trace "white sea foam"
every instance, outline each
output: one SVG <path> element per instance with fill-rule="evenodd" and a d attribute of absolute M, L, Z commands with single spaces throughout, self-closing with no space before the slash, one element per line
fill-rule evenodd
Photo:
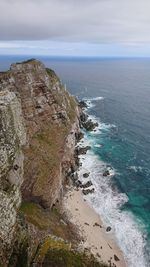
<path fill-rule="evenodd" d="M 99 148 L 103 147 L 102 146 L 101 144 L 95 144 L 94 147 Z"/>
<path fill-rule="evenodd" d="M 86 110 L 91 108 L 95 106 L 95 103 L 92 102 L 103 100 L 105 98 L 103 97 L 96 97 L 94 98 L 85 98 L 82 100 L 86 101 L 87 107 L 88 108 L 84 110 Z"/>
<path fill-rule="evenodd" d="M 85 101 L 96 101 L 103 100 L 105 98 L 101 96 L 97 97 L 91 98 L 93 97 L 88 98 L 84 98 Z"/>
<path fill-rule="evenodd" d="M 79 177 L 82 182 L 85 182 L 85 178 L 83 176 L 84 173 L 89 173 L 89 178 L 92 182 L 95 189 L 95 194 L 90 194 L 86 197 L 91 204 L 95 209 L 101 216 L 105 224 L 111 226 L 116 237 L 118 244 L 122 250 L 128 263 L 128 267 L 143 267 L 147 266 L 145 261 L 144 252 L 145 240 L 141 229 L 136 219 L 132 213 L 127 211 L 121 211 L 120 208 L 128 201 L 127 194 L 120 193 L 116 190 L 112 189 L 111 185 L 112 183 L 111 178 L 115 173 L 114 168 L 108 171 L 112 171 L 111 175 L 104 177 L 103 174 L 107 167 L 107 165 L 102 161 L 90 150 L 89 150 L 84 158 L 80 157 L 81 159 L 82 165 L 79 170 Z M 85 145 L 91 145 L 91 140 L 85 139 Z"/>
<path fill-rule="evenodd" d="M 136 171 L 134 172 L 142 171 L 142 167 L 140 166 L 130 166 L 129 169 Z"/>
<path fill-rule="evenodd" d="M 115 237 L 117 242 L 119 246 L 122 250 L 129 267 L 147 267 L 149 266 L 146 262 L 144 249 L 146 244 L 145 232 L 141 222 L 138 222 L 135 216 L 129 211 L 121 210 L 121 208 L 128 200 L 127 195 L 122 193 L 118 192 L 117 188 L 112 187 L 112 178 L 116 171 L 112 168 L 107 166 L 105 162 L 101 161 L 99 157 L 94 154 L 90 149 L 84 157 L 80 156 L 80 158 L 82 165 L 78 171 L 79 177 L 82 182 L 85 182 L 85 178 L 83 176 L 84 173 L 89 173 L 89 180 L 91 180 L 95 189 L 95 193 L 87 195 L 86 198 L 94 208 L 100 215 L 104 223 L 111 226 Z M 81 146 L 87 146 L 87 145 L 99 147 L 101 145 L 95 144 L 94 132 L 90 136 L 85 134 L 84 141 Z M 99 126 L 96 132 L 101 133 L 101 129 L 106 130 L 116 126 L 112 125 L 107 125 L 98 121 L 96 117 L 89 117 L 99 122 Z M 104 177 L 103 174 L 106 169 L 109 169 L 110 175 Z"/>
<path fill-rule="evenodd" d="M 97 116 L 92 115 L 89 115 L 89 119 L 93 121 L 94 123 L 98 123 L 98 125 L 94 130 L 92 133 L 93 134 L 101 133 L 102 130 L 108 131 L 109 130 L 112 128 L 116 128 L 116 125 L 112 124 L 107 124 L 100 121 L 101 120 L 96 117 Z"/>

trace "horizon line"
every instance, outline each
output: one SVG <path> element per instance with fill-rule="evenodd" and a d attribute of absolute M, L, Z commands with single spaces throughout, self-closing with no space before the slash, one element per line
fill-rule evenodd
<path fill-rule="evenodd" d="M 65 59 L 150 59 L 150 55 L 148 56 L 82 56 L 60 55 L 45 55 L 39 54 L 35 55 L 31 54 L 26 55 L 24 54 L 0 54 L 0 57 L 23 57 L 27 58 L 28 57 L 32 58 L 41 57 L 45 58 L 62 59 L 60 58 Z"/>

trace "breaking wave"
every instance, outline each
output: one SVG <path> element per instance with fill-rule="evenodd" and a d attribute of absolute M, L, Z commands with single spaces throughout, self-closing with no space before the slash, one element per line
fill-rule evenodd
<path fill-rule="evenodd" d="M 134 216 L 132 212 L 122 209 L 123 205 L 128 202 L 128 198 L 126 194 L 118 191 L 117 187 L 114 186 L 112 177 L 118 172 L 114 168 L 103 161 L 94 152 L 94 147 L 101 149 L 101 145 L 97 143 L 97 139 L 95 137 L 95 133 L 100 135 L 102 130 L 109 131 L 110 128 L 115 127 L 115 125 L 108 125 L 99 121 L 99 125 L 96 130 L 97 131 L 90 134 L 85 133 L 84 140 L 80 145 L 83 146 L 91 145 L 91 150 L 88 151 L 86 155 L 81 155 L 80 158 L 82 164 L 79 170 L 79 179 L 83 182 L 85 182 L 85 178 L 83 176 L 84 173 L 90 173 L 88 178 L 92 181 L 95 192 L 94 194 L 90 194 L 86 196 L 87 199 L 94 208 L 100 215 L 104 223 L 104 224 L 112 226 L 111 227 L 117 242 L 119 246 L 123 252 L 129 267 L 148 267 L 145 255 L 146 235 L 143 223 Z M 103 174 L 107 170 L 109 171 L 109 175 L 105 176 Z M 98 118 L 94 117 L 90 118 L 98 121 Z M 132 169 L 135 166 L 131 166 Z M 92 99 L 95 101 L 95 98 Z"/>

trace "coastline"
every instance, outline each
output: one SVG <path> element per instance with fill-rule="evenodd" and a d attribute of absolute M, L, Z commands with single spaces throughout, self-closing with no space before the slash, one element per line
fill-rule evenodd
<path fill-rule="evenodd" d="M 80 246 L 83 250 L 91 252 L 99 261 L 105 263 L 109 266 L 123 267 L 127 267 L 127 265 L 124 258 L 123 253 L 117 244 L 114 235 L 112 234 L 111 227 L 104 225 L 99 214 L 95 210 L 85 196 L 94 192 L 96 190 L 93 188 L 93 184 L 89 176 L 89 172 L 83 168 L 83 162 L 91 147 L 86 141 L 85 134 L 83 134 L 82 138 L 78 141 L 75 154 L 78 164 L 78 171 L 73 174 L 73 184 L 68 190 L 64 196 L 63 201 L 63 206 L 68 218 L 73 224 L 77 226 L 82 242 L 80 242 Z M 80 126 L 88 132 L 96 132 L 99 128 L 99 123 L 87 114 L 88 104 L 82 100 L 80 103 L 81 112 L 80 119 Z M 107 175 L 110 175 L 110 171 L 108 171 Z M 86 181 L 85 183 L 85 178 L 89 177 Z M 84 179 L 80 178 L 85 176 L 86 175 Z"/>
<path fill-rule="evenodd" d="M 64 207 L 69 220 L 78 227 L 79 233 L 83 240 L 80 245 L 83 250 L 87 250 L 91 252 L 96 256 L 98 260 L 108 264 L 108 266 L 127 267 L 124 259 L 123 254 L 119 247 L 117 245 L 113 236 L 111 232 L 106 232 L 106 226 L 104 226 L 100 217 L 90 205 L 86 200 L 83 195 L 81 189 L 77 189 L 73 187 L 66 194 L 64 197 L 63 204 Z"/>

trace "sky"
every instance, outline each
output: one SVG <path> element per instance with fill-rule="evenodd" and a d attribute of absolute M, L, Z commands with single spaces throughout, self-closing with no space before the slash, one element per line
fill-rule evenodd
<path fill-rule="evenodd" d="M 119 57 L 123 56 L 128 57 L 150 57 L 150 0 L 0 0 L 0 55 L 10 54 L 39 55 L 60 56 L 111 57 Z"/>

